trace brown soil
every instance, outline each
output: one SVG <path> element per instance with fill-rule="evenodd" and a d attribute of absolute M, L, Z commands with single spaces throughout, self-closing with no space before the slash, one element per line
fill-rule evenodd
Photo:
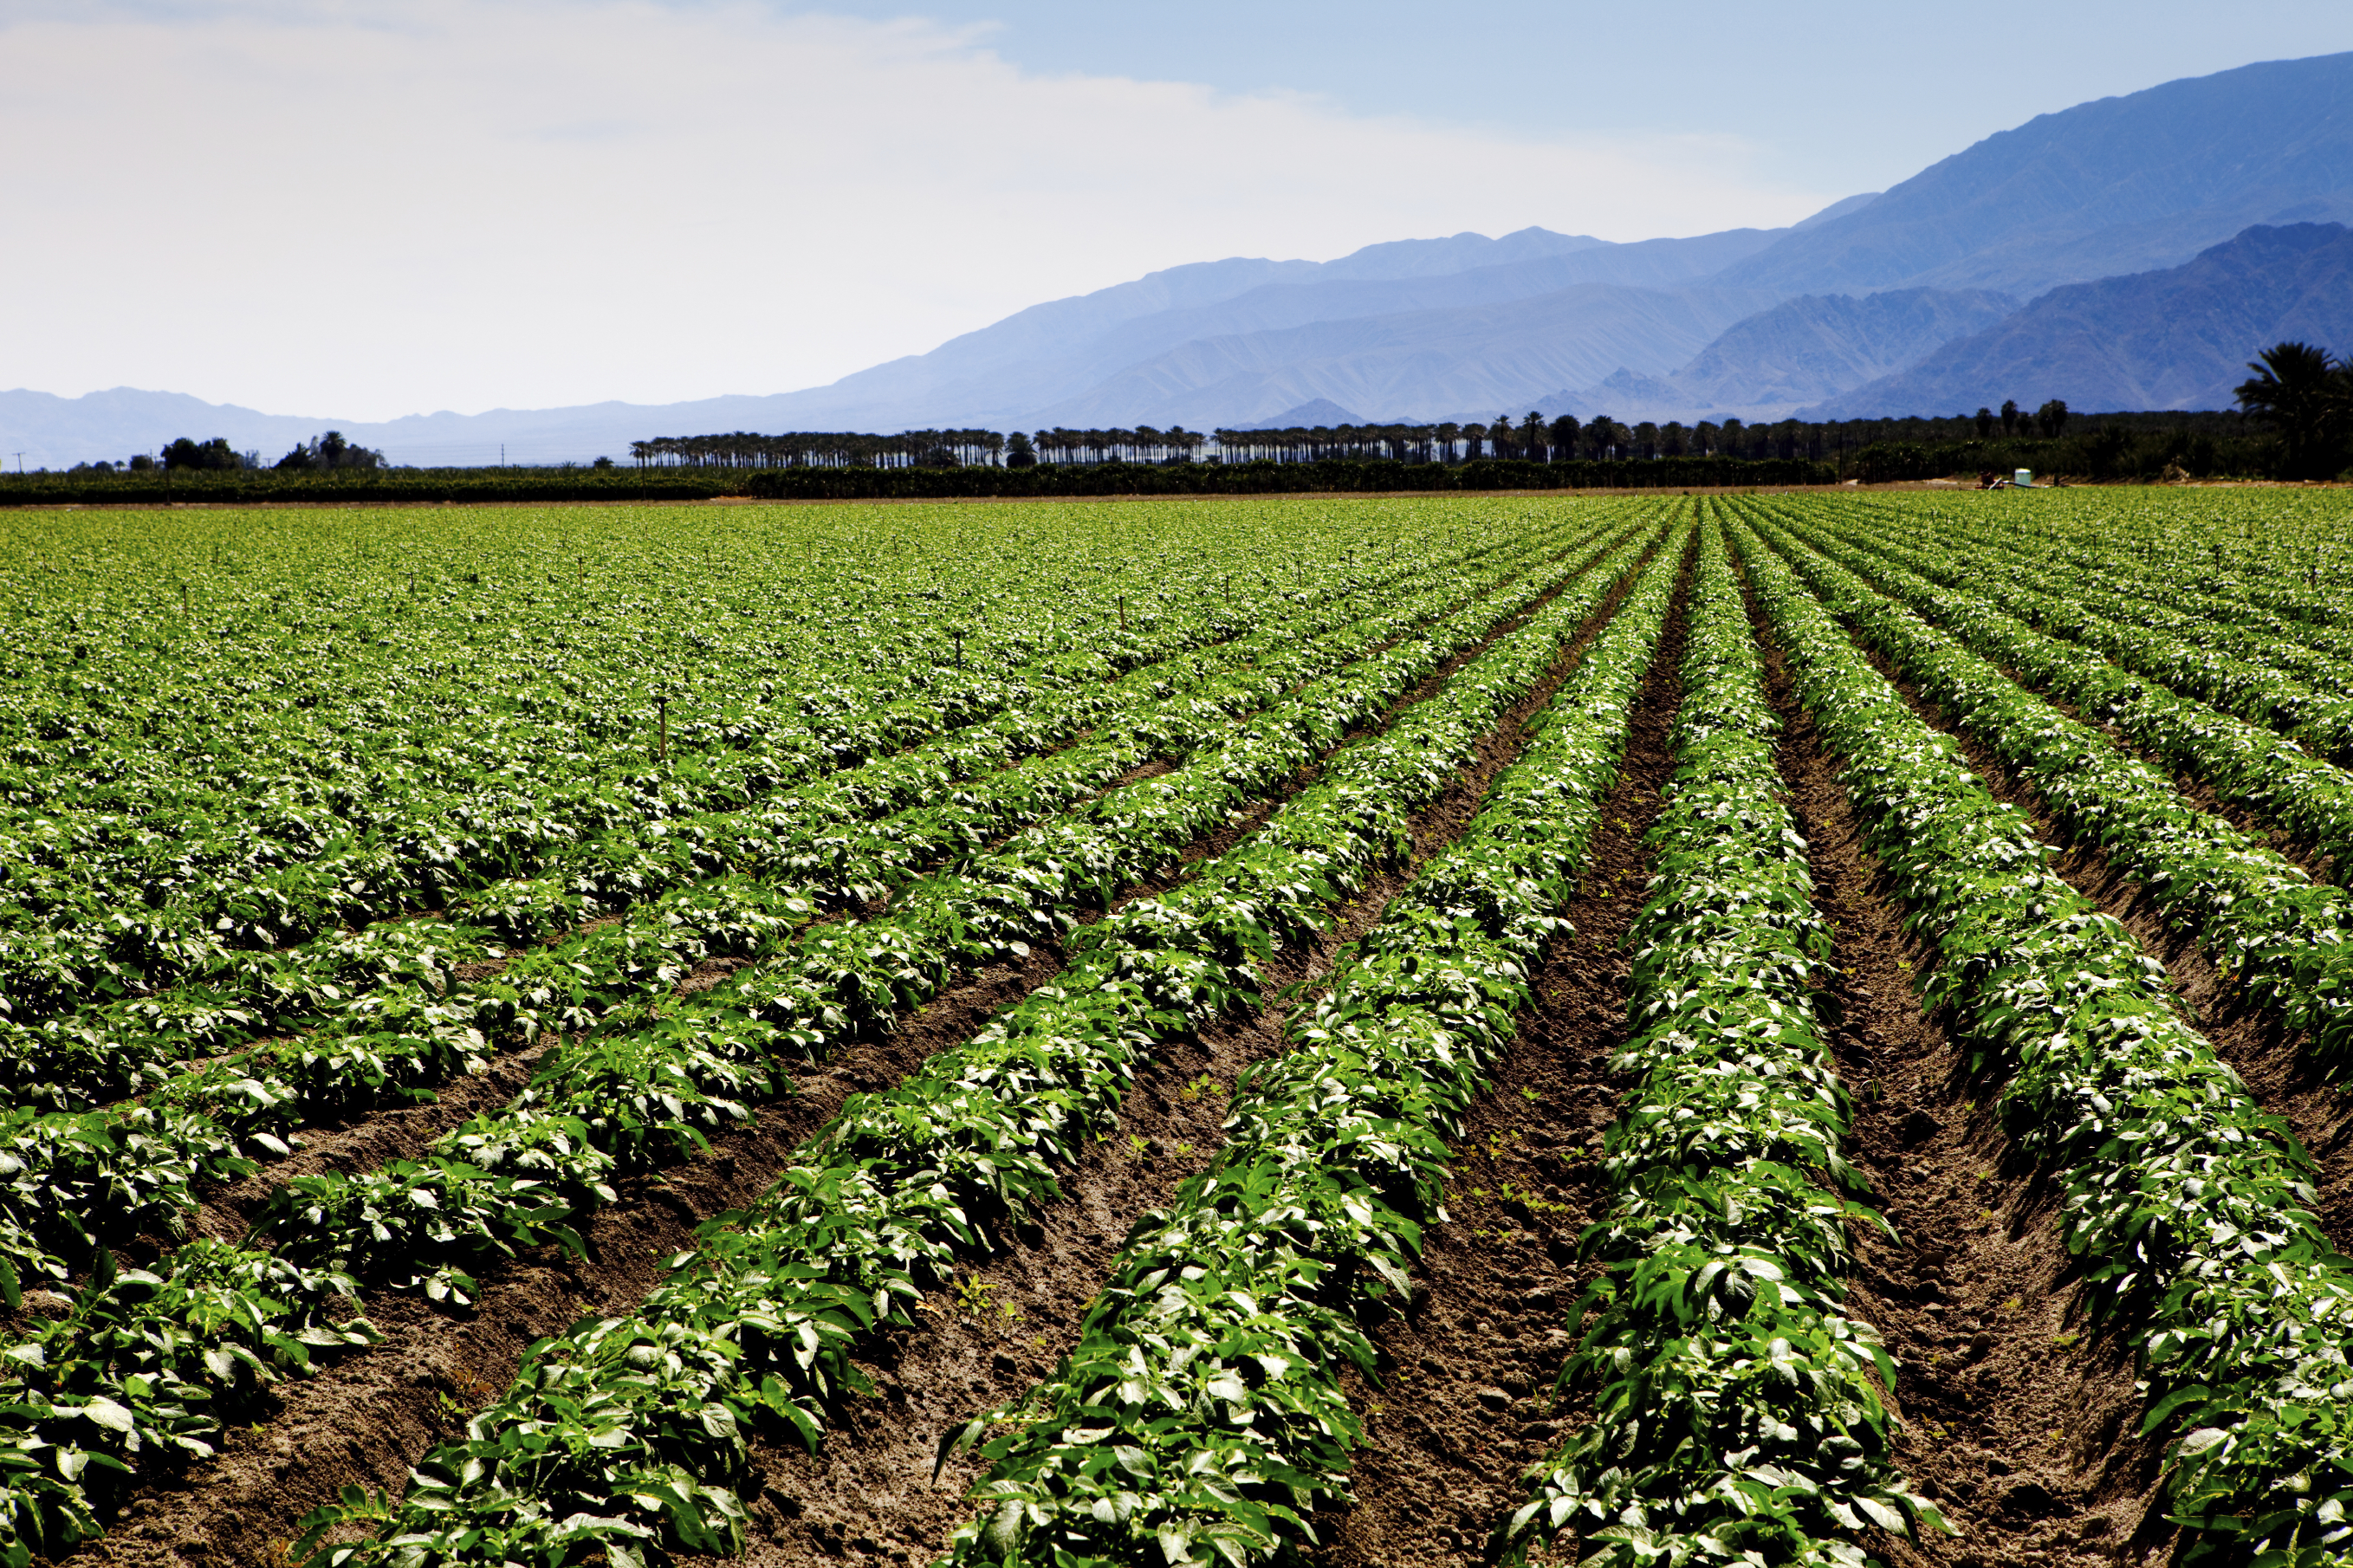
<path fill-rule="evenodd" d="M 958 1042 L 1060 969 L 1060 949 L 1041 946 L 1020 966 L 995 966 L 944 994 L 885 1037 L 858 1044 L 797 1079 L 792 1097 L 763 1109 L 751 1123 L 715 1139 L 706 1157 L 623 1185 L 620 1199 L 579 1225 L 587 1256 L 568 1259 L 545 1249 L 501 1268 L 480 1268 L 485 1289 L 470 1311 L 443 1311 L 415 1297 L 377 1292 L 367 1311 L 385 1340 L 237 1414 L 216 1458 L 155 1477 L 124 1504 L 110 1531 L 72 1556 L 79 1563 L 203 1564 L 274 1561 L 296 1520 L 348 1484 L 401 1491 L 411 1463 L 511 1383 L 530 1344 L 586 1316 L 630 1311 L 662 1279 L 662 1261 L 688 1244 L 701 1219 L 753 1199 L 851 1092 L 886 1089 L 934 1053 Z M 1275 1043 L 1261 1020 L 1236 1029 L 1230 1046 L 1206 1039 L 1192 1074 L 1166 1065 L 1136 1090 L 1145 1158 L 1118 1161 L 1115 1142 L 1100 1146 L 1072 1179 L 1077 1204 L 1058 1208 L 1028 1233 L 1037 1248 L 1076 1248 L 1087 1280 L 1097 1280 L 1129 1216 L 1206 1158 L 1191 1130 L 1202 1122 L 1213 1141 L 1223 1088 L 1187 1100 L 1184 1088 L 1214 1062 L 1233 1069 Z M 1260 826 L 1280 804 L 1319 775 L 1313 766 L 1185 853 L 1181 868 L 1130 892 L 1113 908 L 1167 888 Z M 1020 1356 L 997 1345 L 1008 1322 L 1001 1310 L 983 1322 L 955 1317 L 940 1331 L 979 1338 L 990 1375 L 1011 1392 Z M 1385 715 L 1382 726 L 1560 591 L 1574 573 L 1543 600 L 1449 663 Z M 855 1409 L 825 1460 L 853 1449 L 860 1420 Z M 1031 1317 L 1014 1279 L 991 1298 Z M 876 1366 L 887 1399 L 905 1384 L 886 1360 Z M 1468 785 L 1453 790 L 1437 812 L 1458 808 Z M 1367 922 L 1377 904 L 1368 891 L 1356 917 Z M 413 1134 L 395 1127 L 380 1136 L 396 1146 Z M 960 1342 L 953 1362 L 973 1360 L 976 1345 Z M 1034 1316 L 1042 1324 L 1052 1311 L 1041 1296 Z M 760 1518 L 782 1518 L 772 1499 Z M 930 1437 L 920 1458 L 927 1483 Z M 1074 1296 L 1082 1310 L 1092 1285 Z"/>

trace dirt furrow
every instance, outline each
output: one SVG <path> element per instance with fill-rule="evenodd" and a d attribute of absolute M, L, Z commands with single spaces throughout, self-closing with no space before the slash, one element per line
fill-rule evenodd
<path fill-rule="evenodd" d="M 1950 723 L 1938 706 L 1898 677 L 1882 655 L 1865 654 L 1926 721 L 1952 737 L 1989 792 L 2029 814 L 2040 837 L 2063 849 L 2052 867 L 2074 888 L 2124 924 L 2168 970 L 2174 992 L 2200 1030 L 2243 1079 L 2263 1107 L 2284 1120 L 2320 1166 L 2315 1210 L 2332 1243 L 2342 1252 L 2353 1239 L 2353 1097 L 2324 1075 L 2301 1037 L 2284 1035 L 2275 1020 L 2217 969 L 2191 930 L 2175 930 L 2146 887 L 2094 846 L 2070 847 L 2039 794 L 1988 748 Z"/>
<path fill-rule="evenodd" d="M 230 1429 L 216 1458 L 149 1476 L 104 1535 L 84 1546 L 73 1562 L 197 1564 L 271 1561 L 299 1518 L 350 1484 L 400 1492 L 411 1464 L 511 1383 L 530 1344 L 582 1319 L 631 1310 L 662 1279 L 662 1262 L 688 1244 L 702 1218 L 747 1203 L 768 1186 L 802 1142 L 831 1118 L 849 1093 L 889 1089 L 931 1055 L 961 1040 L 1061 969 L 1060 947 L 1039 946 L 1021 965 L 996 965 L 951 988 L 886 1037 L 860 1043 L 797 1078 L 792 1097 L 763 1108 L 750 1123 L 712 1139 L 710 1152 L 693 1162 L 622 1184 L 619 1199 L 578 1225 L 587 1255 L 570 1258 L 542 1248 L 503 1268 L 480 1269 L 484 1292 L 470 1311 L 447 1311 L 409 1294 L 375 1293 L 366 1307 L 385 1342 L 308 1378 L 287 1383 L 247 1426 Z M 1180 868 L 1124 895 L 1113 909 L 1166 889 L 1255 829 L 1321 772 L 1309 767 L 1184 852 Z M 1385 714 L 1378 730 L 1565 589 L 1566 582 L 1453 658 Z M 1164 1193 L 1176 1178 L 1176 1134 L 1156 1181 Z M 1213 1106 L 1207 1118 L 1212 1134 L 1221 1115 Z M 1087 923 L 1109 911 L 1081 911 Z"/>
<path fill-rule="evenodd" d="M 1596 1157 L 1620 1094 L 1606 1066 L 1625 1037 L 1627 964 L 1620 942 L 1641 904 L 1650 858 L 1643 842 L 1672 772 L 1672 727 L 1680 699 L 1689 559 L 1633 718 L 1630 745 L 1569 913 L 1571 931 L 1550 944 L 1533 981 L 1537 998 L 1467 1121 L 1445 1199 L 1451 1222 L 1431 1227 L 1407 1310 L 1372 1330 L 1382 1372 L 1377 1384 L 1351 1379 L 1350 1398 L 1367 1416 L 1368 1445 L 1356 1456 L 1353 1508 L 1317 1522 L 1326 1543 L 1314 1560 L 1333 1568 L 1482 1562 L 1487 1531 L 1518 1499 L 1519 1476 L 1577 1415 L 1554 1400 L 1554 1384 L 1573 1342 L 1567 1320 L 1592 1272 L 1577 1259 L 1577 1238 L 1609 1199 Z"/>
<path fill-rule="evenodd" d="M 2161 1454 L 2136 1437 L 2140 1411 L 2127 1352 L 2113 1340 L 2085 1333 L 2070 1260 L 2054 1229 L 2059 1194 L 2015 1148 L 1989 1107 L 1997 1083 L 1968 1073 L 1966 1054 L 1920 1006 L 1915 988 L 1936 956 L 1933 945 L 1905 931 L 1903 908 L 1885 892 L 1832 758 L 1794 696 L 1779 651 L 1751 605 L 1767 656 L 1768 687 L 1785 726 L 1779 759 L 1809 852 L 1818 906 L 1835 926 L 1836 1010 L 1829 1038 L 1856 1109 L 1844 1152 L 1864 1174 L 1896 1238 L 1859 1234 L 1849 1301 L 1852 1315 L 1879 1328 L 1899 1366 L 1894 1399 L 1904 1425 L 1894 1448 L 1898 1464 L 1945 1512 L 1957 1532 L 1909 1543 L 1876 1535 L 1869 1549 L 1896 1565 L 2114 1564 L 2150 1511 Z M 2167 1531 L 2145 1547 L 2162 1558 Z"/>

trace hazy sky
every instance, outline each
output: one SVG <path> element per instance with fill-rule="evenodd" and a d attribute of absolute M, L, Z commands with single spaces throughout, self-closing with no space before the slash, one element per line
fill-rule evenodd
<path fill-rule="evenodd" d="M 2285 0 L 1938 5 L 1607 5 L 1497 0 L 1467 7 L 1209 0 L 1179 8 L 1033 0 L 418 0 L 0 1 L 0 139 L 9 153 L 0 209 L 0 384 L 70 395 L 125 384 L 279 411 L 375 420 L 413 412 L 788 391 L 930 346 L 1022 307 L 1182 262 L 1239 254 L 1326 258 L 1377 240 L 1537 226 L 1620 239 L 1788 222 L 1852 192 L 1883 187 L 1993 132 L 2077 102 L 2256 60 L 2353 49 L 2353 5 Z"/>

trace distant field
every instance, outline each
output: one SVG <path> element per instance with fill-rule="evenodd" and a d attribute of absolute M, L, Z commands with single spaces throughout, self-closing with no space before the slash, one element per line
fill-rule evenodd
<path fill-rule="evenodd" d="M 1126 504 L 2 511 L 0 1026 L 0 1562 L 574 1563 L 741 1553 L 753 1563 L 1472 1563 L 1529 1552 L 1558 1560 L 1947 1563 L 2334 1560 L 2353 1492 L 2353 1126 L 2338 1088 L 2353 1051 L 2353 499 L 2341 489 L 1180 500 Z"/>

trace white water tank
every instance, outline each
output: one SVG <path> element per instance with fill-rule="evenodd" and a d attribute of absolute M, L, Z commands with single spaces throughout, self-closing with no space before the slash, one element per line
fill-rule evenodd
<path fill-rule="evenodd" d="M 2031 469 L 2021 468 L 2015 470 L 2013 484 L 2015 488 L 2032 488 L 2032 475 Z"/>

